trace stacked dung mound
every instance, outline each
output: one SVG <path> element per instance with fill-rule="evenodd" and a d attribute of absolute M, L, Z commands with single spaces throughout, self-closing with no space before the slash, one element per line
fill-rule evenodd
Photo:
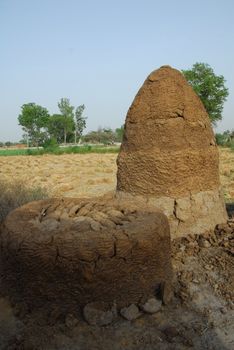
<path fill-rule="evenodd" d="M 190 233 L 200 233 L 214 228 L 216 224 L 226 222 L 227 217 L 223 197 L 220 190 L 219 167 L 219 157 L 214 135 L 208 115 L 201 101 L 180 72 L 168 66 L 164 66 L 150 74 L 137 94 L 129 110 L 126 118 L 124 138 L 118 158 L 117 189 L 117 196 L 124 199 L 133 196 L 141 196 L 147 203 L 163 210 L 168 217 L 170 222 L 172 238 Z"/>
<path fill-rule="evenodd" d="M 17 209 L 10 213 L 5 221 L 1 231 L 1 242 L 0 261 L 2 281 L 1 289 L 5 291 L 14 303 L 25 302 L 30 309 L 50 307 L 55 304 L 66 310 L 78 310 L 90 302 L 115 304 L 120 308 L 140 301 L 156 294 L 159 290 L 163 291 L 163 299 L 166 303 L 170 298 L 172 276 L 169 223 L 164 213 L 146 211 L 139 204 L 110 198 L 84 199 L 70 199 L 52 199 L 30 203 Z"/>

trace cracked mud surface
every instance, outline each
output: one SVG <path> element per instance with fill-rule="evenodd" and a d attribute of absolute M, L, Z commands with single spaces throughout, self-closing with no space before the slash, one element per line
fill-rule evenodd
<path fill-rule="evenodd" d="M 67 310 L 78 309 L 91 302 L 98 301 L 110 303 L 115 302 L 118 308 L 125 307 L 132 303 L 137 303 L 153 294 L 164 285 L 164 300 L 168 300 L 172 276 L 171 261 L 170 257 L 171 245 L 168 220 L 162 213 L 146 211 L 135 202 L 120 202 L 112 198 L 104 199 L 100 198 L 95 200 L 63 199 L 54 199 L 30 203 L 14 211 L 8 216 L 1 229 L 1 256 L 2 286 L 14 302 L 18 302 L 19 296 L 26 301 L 31 309 L 39 308 L 43 305 L 50 309 L 54 304 L 63 305 Z"/>
<path fill-rule="evenodd" d="M 176 240 L 172 247 L 173 266 L 179 281 L 177 285 L 175 299 L 171 305 L 164 306 L 159 313 L 152 315 L 145 315 L 133 322 L 129 322 L 119 317 L 114 324 L 102 328 L 88 325 L 77 316 L 76 309 L 72 315 L 64 317 L 56 308 L 50 312 L 45 308 L 33 313 L 24 306 L 15 305 L 11 308 L 6 297 L 0 299 L 0 350 L 52 350 L 103 349 L 124 350 L 160 350 L 189 349 L 232 350 L 234 346 L 234 319 L 232 303 L 230 303 L 230 294 L 233 300 L 233 255 L 231 255 L 231 237 L 233 237 L 233 229 L 227 234 L 227 226 L 223 231 L 220 227 L 216 242 L 212 237 L 210 247 L 204 248 L 197 245 L 193 239 L 184 241 L 180 239 Z M 43 185 L 58 196 L 95 196 L 115 189 L 116 155 L 78 155 L 31 157 L 0 157 L 1 173 L 6 179 L 12 177 L 22 179 L 27 183 Z M 220 148 L 220 166 L 221 182 L 224 187 L 226 198 L 232 202 L 234 198 L 234 153 L 227 149 Z M 72 183 L 73 189 L 69 189 Z"/>
<path fill-rule="evenodd" d="M 219 154 L 210 120 L 208 115 L 201 101 L 181 72 L 168 66 L 163 66 L 149 75 L 139 90 L 128 111 L 125 123 L 123 139 L 117 161 L 118 166 L 117 175 L 117 191 L 134 196 L 141 196 L 150 199 L 156 208 L 161 208 L 161 202 L 167 202 L 168 206 L 163 213 L 170 211 L 172 205 L 176 202 L 175 210 L 169 213 L 169 219 L 172 238 L 193 233 L 202 233 L 214 228 L 218 223 L 223 223 L 227 220 L 224 204 L 223 195 L 219 195 L 220 187 L 219 164 Z"/>
<path fill-rule="evenodd" d="M 134 199 L 139 200 L 145 205 L 161 210 L 166 215 L 169 220 L 171 236 L 173 239 L 190 234 L 195 234 L 205 232 L 209 230 L 214 230 L 217 223 L 225 223 L 227 219 L 227 215 L 222 190 L 220 189 L 216 191 L 206 191 L 195 193 L 190 192 L 187 197 L 177 198 L 173 198 L 165 196 L 159 197 L 147 197 L 140 195 L 136 196 L 125 192 L 118 191 L 116 195 L 119 199 L 126 200 Z"/>
<path fill-rule="evenodd" d="M 203 236 L 190 236 L 186 238 L 174 240 L 172 246 L 172 256 L 173 266 L 177 279 L 175 286 L 175 294 L 172 304 L 162 307 L 160 311 L 152 315 L 143 315 L 136 320 L 131 322 L 124 320 L 119 316 L 111 325 L 105 327 L 89 326 L 79 317 L 74 309 L 72 314 L 64 315 L 56 309 L 49 313 L 45 307 L 35 312 L 31 312 L 25 307 L 16 304 L 12 309 L 4 298 L 0 300 L 1 309 L 0 320 L 0 350 L 32 349 L 43 350 L 52 350 L 95 349 L 102 350 L 111 348 L 115 350 L 145 350 L 175 350 L 187 349 L 210 350 L 233 350 L 234 342 L 233 332 L 234 322 L 233 293 L 233 275 L 234 223 L 229 221 L 229 224 L 218 227 L 214 234 Z"/>
<path fill-rule="evenodd" d="M 161 197 L 167 196 L 174 198 L 188 197 L 190 192 L 195 193 L 216 190 L 220 187 L 219 172 L 219 157 L 214 134 L 209 117 L 200 99 L 186 80 L 181 72 L 168 66 L 163 66 L 149 75 L 139 90 L 128 111 L 125 123 L 123 140 L 117 161 L 118 165 L 117 178 L 117 190 L 138 195 Z"/>

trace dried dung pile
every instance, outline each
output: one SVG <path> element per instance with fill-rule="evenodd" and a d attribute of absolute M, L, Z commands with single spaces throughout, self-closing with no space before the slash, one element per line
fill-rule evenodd
<path fill-rule="evenodd" d="M 48 303 L 48 308 L 55 304 L 67 310 L 80 309 L 90 302 L 115 304 L 120 308 L 143 301 L 159 292 L 164 302 L 170 300 L 172 276 L 169 223 L 164 213 L 146 211 L 135 202 L 124 202 L 113 199 L 98 198 L 94 200 L 70 199 L 61 200 L 57 199 L 33 202 L 19 208 L 9 214 L 3 226 L 1 236 L 1 260 L 2 288 L 14 302 L 25 301 L 31 309 L 43 307 Z"/>
<path fill-rule="evenodd" d="M 222 194 L 220 190 L 219 167 L 219 157 L 214 135 L 208 115 L 201 101 L 180 72 L 168 66 L 163 66 L 150 74 L 137 94 L 128 112 L 126 119 L 124 137 L 117 163 L 118 167 L 117 178 L 117 192 L 119 197 L 124 198 L 131 196 L 140 196 L 149 204 L 163 210 L 169 218 L 172 238 L 192 233 L 201 233 L 214 228 L 218 224 L 226 222 L 227 217 Z"/>

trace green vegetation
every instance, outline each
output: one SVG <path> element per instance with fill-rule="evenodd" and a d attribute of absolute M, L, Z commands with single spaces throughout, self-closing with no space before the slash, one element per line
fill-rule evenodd
<path fill-rule="evenodd" d="M 26 136 L 27 144 L 28 144 L 30 140 L 33 144 L 33 145 L 38 146 L 42 143 L 46 136 L 46 127 L 48 123 L 49 118 L 49 114 L 47 109 L 34 103 L 27 103 L 29 104 L 24 104 L 21 108 L 21 113 L 18 117 L 19 124 L 22 126 L 23 131 L 24 131 Z"/>
<path fill-rule="evenodd" d="M 234 149 L 234 131 L 230 131 L 228 130 L 222 133 L 218 133 L 214 136 L 216 136 L 216 141 L 218 145 L 225 147 L 230 147 L 233 151 Z"/>
<path fill-rule="evenodd" d="M 84 117 L 85 104 L 76 107 L 72 106 L 68 98 L 61 98 L 58 104 L 59 114 L 52 114 L 51 116 L 46 108 L 34 103 L 30 103 L 24 104 L 21 108 L 21 112 L 18 117 L 19 125 L 21 125 L 24 132 L 23 139 L 20 143 L 26 144 L 28 149 L 14 149 L 1 150 L 1 148 L 14 146 L 13 142 L 0 142 L 0 155 L 34 155 L 50 153 L 53 154 L 98 152 L 118 152 L 118 148 L 105 148 L 104 146 L 110 146 L 122 142 L 124 131 L 124 125 L 114 130 L 110 128 L 100 128 L 96 131 L 92 130 L 83 136 L 83 132 L 86 127 L 87 117 Z M 195 63 L 190 70 L 182 70 L 182 72 L 189 83 L 200 97 L 208 113 L 213 125 L 222 119 L 223 106 L 228 96 L 228 90 L 225 86 L 225 80 L 223 76 L 217 76 L 209 65 L 204 63 Z M 216 138 L 219 145 L 230 147 L 234 149 L 233 142 L 233 131 L 231 139 L 228 131 L 222 134 L 217 134 Z M 62 145 L 72 144 L 77 145 L 64 148 L 59 146 Z M 91 148 L 85 144 L 93 145 Z M 37 149 L 32 149 L 32 147 L 37 147 Z M 96 147 L 97 143 L 100 147 Z"/>
<path fill-rule="evenodd" d="M 29 202 L 46 198 L 48 198 L 48 194 L 46 190 L 40 187 L 29 188 L 21 181 L 16 181 L 12 182 L 0 180 L 0 222 L 3 221 L 9 212 L 18 207 Z"/>
<path fill-rule="evenodd" d="M 29 154 L 26 152 L 29 150 L 25 149 L 3 149 L 1 150 L 0 151 L 0 156 L 12 156 L 25 155 Z"/>
<path fill-rule="evenodd" d="M 79 141 L 86 126 L 86 117 L 83 116 L 85 106 L 81 105 L 76 108 L 70 104 L 70 100 L 62 97 L 58 104 L 60 114 L 49 115 L 48 109 L 34 103 L 30 103 L 24 104 L 21 108 L 21 113 L 18 117 L 19 125 L 21 125 L 24 132 L 24 143 L 31 146 L 42 146 L 51 139 L 56 139 L 56 143 L 65 143 L 70 142 L 70 143 Z"/>
<path fill-rule="evenodd" d="M 5 147 L 15 146 L 13 145 L 17 144 L 12 142 L 8 141 L 7 142 L 3 143 L 5 142 L 0 142 L 0 148 Z"/>
<path fill-rule="evenodd" d="M 85 124 L 85 119 L 81 116 L 84 109 L 84 105 L 81 106 L 77 107 L 76 114 L 77 120 L 77 124 L 82 123 L 81 127 L 77 127 L 75 131 L 83 143 L 83 144 L 67 146 L 61 146 L 59 141 L 63 141 L 64 135 L 63 128 L 59 128 L 59 120 L 64 117 L 61 115 L 54 115 L 49 117 L 48 126 L 48 130 L 50 130 L 50 137 L 46 138 L 43 143 L 42 146 L 33 148 L 2 148 L 5 146 L 13 146 L 18 144 L 0 143 L 0 156 L 34 155 L 53 154 L 57 155 L 64 154 L 79 153 L 77 154 L 92 153 L 119 153 L 119 146 L 115 143 L 121 143 L 123 135 L 123 126 L 114 130 L 110 129 L 99 128 L 97 131 L 92 131 L 81 138 L 82 130 Z M 67 137 L 70 135 L 67 132 Z M 56 122 L 54 123 L 55 118 Z"/>
<path fill-rule="evenodd" d="M 59 109 L 61 114 L 62 128 L 64 137 L 63 142 L 66 144 L 68 137 L 69 136 L 73 135 L 74 129 L 75 129 L 74 114 L 74 107 L 70 105 L 70 100 L 66 98 L 61 98 L 60 102 L 58 104 Z"/>
<path fill-rule="evenodd" d="M 191 70 L 181 70 L 187 80 L 201 99 L 208 113 L 210 118 L 213 125 L 216 125 L 217 121 L 221 120 L 222 118 L 223 105 L 227 98 L 228 94 L 228 90 L 225 86 L 225 80 L 222 75 L 218 76 L 214 73 L 213 69 L 207 64 L 203 63 L 195 63 Z"/>
<path fill-rule="evenodd" d="M 48 136 L 48 141 L 47 139 L 44 143 L 48 142 L 49 139 L 55 139 L 57 143 L 63 143 L 64 137 L 64 118 L 62 115 L 58 114 L 54 114 L 49 118 L 47 126 Z M 66 134 L 66 140 L 69 139 L 72 134 L 73 133 L 70 133 Z"/>
<path fill-rule="evenodd" d="M 109 128 L 100 128 L 96 131 L 92 131 L 82 137 L 82 141 L 88 143 L 101 143 L 105 145 L 110 145 L 116 143 L 120 143 L 122 142 L 123 134 L 123 126 L 120 127 L 122 128 L 118 128 L 114 130 L 113 130 Z"/>
<path fill-rule="evenodd" d="M 48 145 L 49 146 L 42 148 L 30 149 L 10 149 L 0 150 L 0 156 L 7 156 L 28 155 L 34 155 L 55 154 L 53 155 L 69 154 L 78 153 L 76 154 L 97 153 L 118 153 L 119 151 L 119 147 L 117 146 L 110 147 L 101 145 L 97 145 L 93 146 L 89 145 L 80 146 L 76 146 L 60 147 L 57 144 L 56 146 Z"/>
<path fill-rule="evenodd" d="M 83 114 L 85 107 L 84 103 L 83 105 L 78 106 L 75 111 L 75 143 L 77 143 L 77 139 L 80 140 L 83 133 L 83 131 L 86 127 L 86 122 L 87 118 L 82 116 L 84 115 Z"/>

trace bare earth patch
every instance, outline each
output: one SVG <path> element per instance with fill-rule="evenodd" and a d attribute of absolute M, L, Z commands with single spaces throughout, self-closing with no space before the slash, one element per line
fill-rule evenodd
<path fill-rule="evenodd" d="M 159 311 L 152 315 L 143 315 L 132 322 L 124 320 L 120 315 L 111 325 L 105 327 L 91 326 L 79 318 L 76 310 L 65 316 L 61 316 L 57 309 L 50 313 L 45 307 L 35 313 L 17 304 L 10 306 L 6 299 L 0 297 L 0 350 L 38 349 L 43 350 L 87 349 L 140 350 L 169 350 L 195 349 L 202 350 L 230 350 L 234 348 L 234 317 L 233 292 L 234 217 L 225 225 L 220 225 L 213 234 L 200 236 L 181 238 L 173 241 L 172 250 L 172 260 L 175 277 L 174 285 L 175 293 L 173 302 L 169 305 L 163 306 Z M 76 154 L 58 156 L 48 155 L 44 156 L 0 157 L 0 176 L 7 180 L 13 179 L 24 180 L 28 185 L 43 186 L 49 191 L 51 197 L 91 197 L 114 191 L 116 184 L 116 154 L 89 154 L 81 155 Z M 230 202 L 234 202 L 234 153 L 227 149 L 220 149 L 220 167 L 221 181 L 224 188 L 226 199 Z"/>
<path fill-rule="evenodd" d="M 30 186 L 40 186 L 45 188 L 49 192 L 51 197 L 79 197 L 96 196 L 114 190 L 116 183 L 116 154 L 73 154 L 69 155 L 58 155 L 30 156 L 20 156 L 0 157 L 0 175 L 2 179 L 21 179 Z"/>
<path fill-rule="evenodd" d="M 117 169 L 116 162 L 117 154 L 71 154 L 67 155 L 21 156 L 0 157 L 0 175 L 2 179 L 17 179 L 22 180 L 31 186 L 38 186 L 45 187 L 49 192 L 51 197 L 88 197 L 100 195 L 115 189 L 116 185 L 116 173 Z M 225 197 L 228 201 L 234 201 L 234 152 L 226 148 L 220 148 L 220 168 L 221 182 L 224 189 Z"/>
<path fill-rule="evenodd" d="M 233 151 L 228 148 L 220 148 L 220 171 L 221 183 L 223 187 L 224 191 L 225 199 L 230 202 L 234 202 L 234 151 Z"/>

